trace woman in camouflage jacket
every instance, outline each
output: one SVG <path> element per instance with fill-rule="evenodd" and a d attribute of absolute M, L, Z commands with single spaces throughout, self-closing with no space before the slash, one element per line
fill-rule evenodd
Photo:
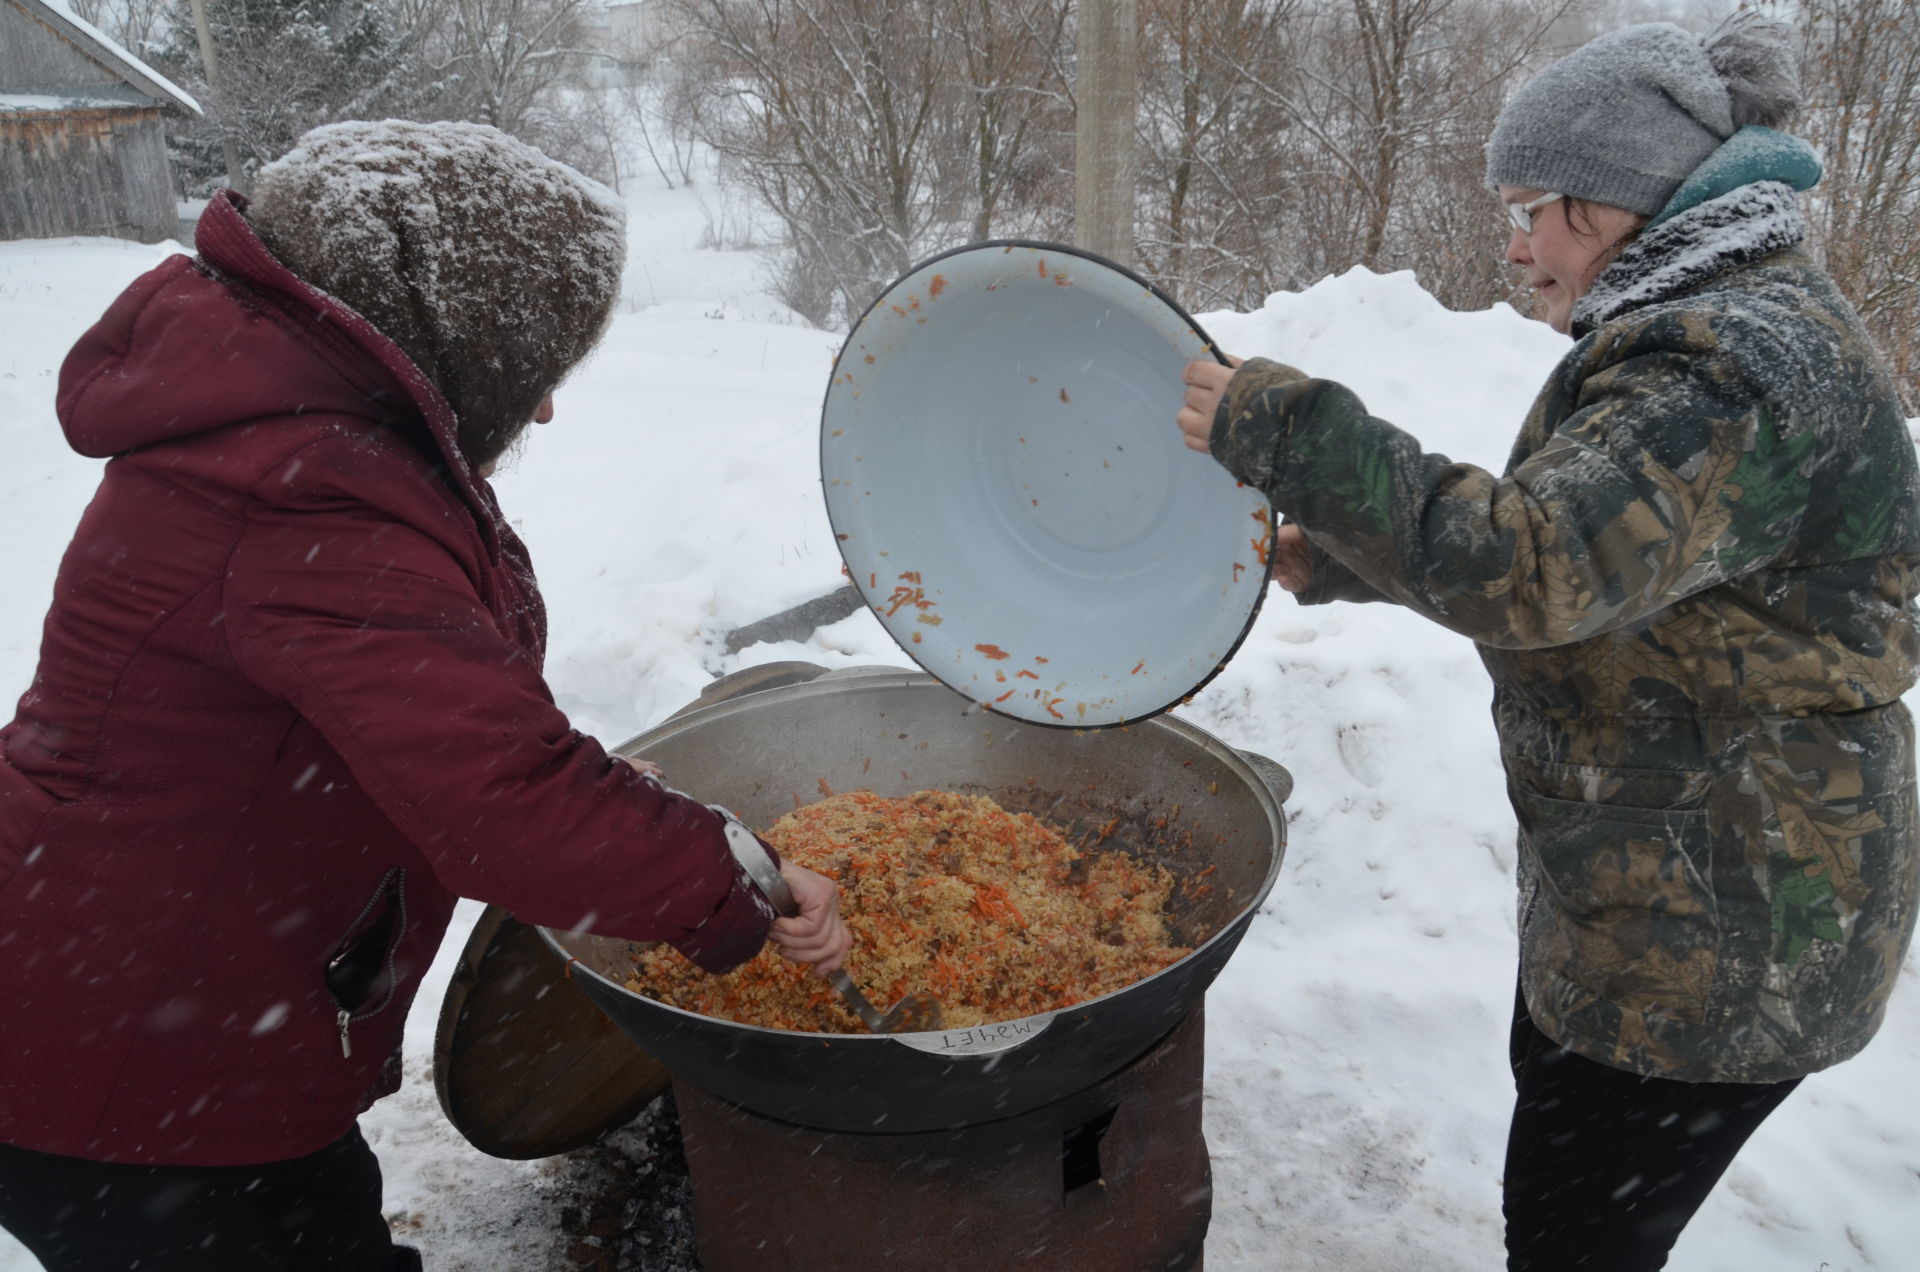
<path fill-rule="evenodd" d="M 1510 1268 L 1655 1268 L 1748 1134 L 1804 1075 L 1852 1057 L 1876 1032 L 1914 927 L 1919 866 L 1912 725 L 1899 697 L 1915 682 L 1920 515 L 1914 450 L 1893 385 L 1854 311 L 1798 245 L 1806 230 L 1794 196 L 1820 176 L 1811 148 L 1770 128 L 1797 104 L 1788 52 L 1773 30 L 1740 21 L 1702 42 L 1665 23 L 1629 28 L 1593 42 L 1539 75 L 1510 102 L 1489 145 L 1489 176 L 1515 221 L 1507 258 L 1525 269 L 1553 326 L 1577 338 L 1536 399 L 1502 475 L 1451 462 L 1367 411 L 1350 389 L 1267 360 L 1190 366 L 1182 429 L 1288 517 L 1276 541 L 1276 574 L 1304 602 L 1387 599 L 1476 640 L 1495 685 L 1494 712 L 1520 834 L 1520 988 L 1513 1047 L 1519 1093 L 1505 1179 Z"/>

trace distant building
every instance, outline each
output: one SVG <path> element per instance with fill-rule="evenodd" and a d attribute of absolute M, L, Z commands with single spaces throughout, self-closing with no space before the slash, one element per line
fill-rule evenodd
<path fill-rule="evenodd" d="M 75 235 L 107 235 L 153 242 L 176 234 L 175 186 L 163 137 L 168 114 L 202 113 L 194 99 L 70 11 L 65 0 L 0 0 L 0 240 Z"/>
<path fill-rule="evenodd" d="M 590 82 L 596 87 L 613 87 L 636 84 L 644 78 L 651 62 L 668 40 L 671 30 L 671 20 L 660 0 L 615 0 L 598 11 L 591 38 L 593 46 L 604 54 L 591 75 Z"/>
<path fill-rule="evenodd" d="M 670 19 L 663 5 L 656 0 L 629 0 L 624 3 L 612 3 L 607 6 L 611 41 L 616 48 L 637 52 L 654 48 L 669 33 Z"/>

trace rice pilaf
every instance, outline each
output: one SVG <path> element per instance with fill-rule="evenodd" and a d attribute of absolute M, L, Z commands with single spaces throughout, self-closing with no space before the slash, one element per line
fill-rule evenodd
<path fill-rule="evenodd" d="M 769 826 L 763 837 L 787 858 L 836 879 L 853 944 L 846 971 L 881 1009 L 907 993 L 926 988 L 940 1001 L 946 1028 L 962 1028 L 1054 1011 L 1129 985 L 1178 961 L 1192 950 L 1171 943 L 1164 912 L 1175 881 L 1168 871 L 1118 852 L 1084 853 L 1036 817 L 1008 812 L 988 797 L 932 790 L 897 799 L 855 790 L 798 808 Z M 768 948 L 730 975 L 708 976 L 670 947 L 662 944 L 637 957 L 627 987 L 695 1013 L 766 1027 L 826 1033 L 863 1033 L 864 1027 L 825 981 Z"/>

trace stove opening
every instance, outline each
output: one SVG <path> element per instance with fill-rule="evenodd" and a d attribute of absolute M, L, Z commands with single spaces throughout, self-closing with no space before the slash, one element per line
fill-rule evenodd
<path fill-rule="evenodd" d="M 1090 1185 L 1104 1183 L 1100 1158 L 1100 1144 L 1109 1129 L 1117 1111 L 1116 1107 L 1108 1109 L 1083 1123 L 1064 1132 L 1062 1138 L 1062 1196 L 1069 1196 Z"/>

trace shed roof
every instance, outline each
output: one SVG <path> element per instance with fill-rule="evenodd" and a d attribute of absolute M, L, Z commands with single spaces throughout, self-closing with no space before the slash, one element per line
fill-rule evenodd
<path fill-rule="evenodd" d="M 66 0 L 10 0 L 72 42 L 78 50 L 121 78 L 128 84 L 155 101 L 176 106 L 195 115 L 204 113 L 195 99 L 74 12 Z M 97 91 L 82 94 L 90 104 L 103 104 Z"/>

